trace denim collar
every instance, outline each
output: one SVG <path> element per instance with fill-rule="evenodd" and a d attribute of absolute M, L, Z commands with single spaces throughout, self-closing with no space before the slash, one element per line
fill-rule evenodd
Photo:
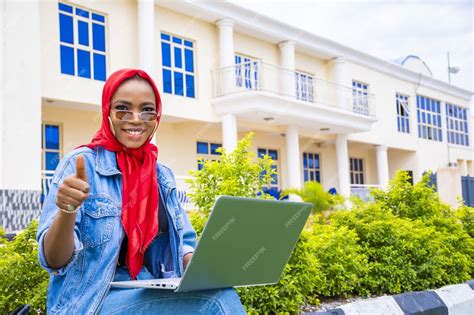
<path fill-rule="evenodd" d="M 96 146 L 96 171 L 100 174 L 104 176 L 111 176 L 121 174 L 120 170 L 118 169 L 117 164 L 115 152 L 107 150 L 100 146 Z M 166 188 L 172 188 L 176 187 L 171 179 L 167 174 L 170 173 L 166 169 L 161 163 L 157 162 L 158 181 L 160 185 Z"/>
<path fill-rule="evenodd" d="M 97 151 L 96 158 L 96 171 L 100 174 L 104 176 L 110 176 L 114 175 L 121 174 L 120 170 L 117 167 L 117 163 L 115 153 L 111 151 L 107 150 L 100 146 L 95 147 Z"/>

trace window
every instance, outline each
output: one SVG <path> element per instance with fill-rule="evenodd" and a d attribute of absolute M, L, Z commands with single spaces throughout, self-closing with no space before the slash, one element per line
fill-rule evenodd
<path fill-rule="evenodd" d="M 437 141 L 442 141 L 441 110 L 440 101 L 429 98 L 421 95 L 417 95 L 417 111 L 418 133 L 419 138 L 427 139 Z"/>
<path fill-rule="evenodd" d="M 368 84 L 360 82 L 353 80 L 352 83 L 353 108 L 353 112 L 360 114 L 367 115 L 369 115 L 368 98 Z"/>
<path fill-rule="evenodd" d="M 277 150 L 262 148 L 258 148 L 258 157 L 262 158 L 265 154 L 271 157 L 274 162 L 273 166 L 272 164 L 272 168 L 276 173 L 272 175 L 273 179 L 269 187 L 264 190 L 266 192 L 278 199 L 279 197 L 279 184 L 278 173 L 279 169 L 278 156 L 278 152 Z M 264 173 L 261 174 L 264 175 Z"/>
<path fill-rule="evenodd" d="M 216 150 L 221 147 L 222 147 L 222 144 L 215 143 L 201 142 L 197 142 L 197 149 L 198 159 L 197 166 L 198 170 L 202 170 L 203 164 L 199 162 L 202 160 L 208 160 L 215 161 L 220 159 L 221 153 Z"/>
<path fill-rule="evenodd" d="M 446 114 L 447 132 L 448 142 L 454 144 L 466 146 L 469 146 L 468 118 L 467 109 L 452 104 L 446 103 Z"/>
<path fill-rule="evenodd" d="M 105 30 L 106 26 L 105 15 L 92 12 L 92 11 L 59 2 L 59 19 L 60 41 L 60 55 L 61 73 L 86 78 L 102 81 L 106 81 L 106 45 Z"/>
<path fill-rule="evenodd" d="M 60 160 L 62 153 L 60 138 L 60 126 L 51 124 L 42 124 L 42 170 L 44 171 L 52 177 L 53 174 Z"/>
<path fill-rule="evenodd" d="M 304 101 L 313 102 L 314 100 L 313 89 L 313 76 L 310 75 L 302 72 L 297 72 L 295 73 L 296 77 L 296 98 Z"/>
<path fill-rule="evenodd" d="M 237 54 L 235 55 L 236 87 L 243 87 L 247 89 L 251 89 L 258 90 L 260 85 L 259 70 L 259 61 L 255 59 Z"/>
<path fill-rule="evenodd" d="M 161 32 L 162 63 L 163 81 L 163 91 L 166 93 L 183 96 L 190 98 L 195 98 L 195 72 L 194 49 L 194 45 L 193 41 L 165 33 Z"/>
<path fill-rule="evenodd" d="M 408 97 L 409 96 L 398 93 L 396 93 L 396 97 L 397 119 L 397 123 L 398 131 L 404 133 L 410 133 L 409 118 L 409 113 Z"/>
<path fill-rule="evenodd" d="M 350 176 L 351 184 L 354 185 L 364 185 L 365 181 L 364 176 L 364 163 L 363 159 L 357 158 L 350 158 Z"/>
<path fill-rule="evenodd" d="M 303 164 L 304 182 L 310 181 L 314 181 L 321 182 L 320 177 L 320 159 L 319 154 L 313 153 L 305 153 L 307 152 L 303 153 Z"/>

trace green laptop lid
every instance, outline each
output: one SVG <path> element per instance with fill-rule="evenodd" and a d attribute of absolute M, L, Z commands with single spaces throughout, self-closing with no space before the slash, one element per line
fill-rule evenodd
<path fill-rule="evenodd" d="M 217 200 L 207 223 L 204 229 L 190 264 L 186 270 L 177 292 L 243 286 L 273 284 L 278 282 L 287 262 L 312 209 L 312 204 L 308 203 L 225 196 L 220 196 Z"/>

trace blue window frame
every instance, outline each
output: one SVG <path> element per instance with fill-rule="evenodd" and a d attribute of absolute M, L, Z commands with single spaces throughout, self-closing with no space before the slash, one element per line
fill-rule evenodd
<path fill-rule="evenodd" d="M 237 54 L 235 56 L 235 65 L 236 87 L 243 87 L 247 89 L 258 90 L 260 89 L 259 63 L 257 59 L 252 58 Z"/>
<path fill-rule="evenodd" d="M 222 147 L 222 144 L 209 142 L 198 141 L 196 144 L 196 151 L 198 156 L 197 163 L 197 170 L 201 170 L 203 166 L 202 160 L 209 160 L 214 161 L 219 160 L 219 159 L 222 154 L 216 150 L 221 147 Z"/>
<path fill-rule="evenodd" d="M 106 26 L 105 15 L 89 12 L 91 11 L 76 6 L 59 2 L 58 4 L 60 39 L 60 63 L 61 73 L 86 78 L 102 81 L 106 81 L 106 39 L 105 28 Z"/>
<path fill-rule="evenodd" d="M 61 133 L 60 125 L 48 124 L 42 124 L 42 169 L 45 171 L 50 171 L 49 175 L 52 176 L 52 171 L 55 170 L 60 160 L 62 154 L 61 141 L 60 137 Z"/>
<path fill-rule="evenodd" d="M 305 101 L 312 102 L 314 101 L 314 95 L 313 76 L 309 74 L 301 72 L 297 72 L 295 73 L 296 79 L 296 95 L 297 99 Z"/>
<path fill-rule="evenodd" d="M 419 138 L 427 139 L 442 142 L 442 136 L 441 113 L 441 105 L 440 101 L 428 97 L 417 95 L 417 114 L 418 134 Z"/>
<path fill-rule="evenodd" d="M 166 93 L 192 98 L 196 98 L 195 87 L 195 72 L 194 49 L 194 44 L 192 41 L 162 32 L 161 37 L 162 63 L 163 91 Z"/>
<path fill-rule="evenodd" d="M 468 110 L 459 106 L 452 104 L 446 103 L 446 114 L 447 134 L 448 142 L 454 144 L 465 146 L 469 146 Z"/>
<path fill-rule="evenodd" d="M 364 168 L 364 160 L 360 158 L 351 158 L 349 159 L 350 167 L 350 176 L 351 184 L 354 185 L 364 185 L 365 181 Z"/>
<path fill-rule="evenodd" d="M 263 190 L 267 193 L 278 199 L 280 194 L 279 191 L 279 179 L 278 175 L 279 167 L 279 155 L 277 150 L 273 149 L 262 148 L 258 148 L 258 157 L 262 158 L 265 155 L 269 155 L 267 156 L 271 157 L 274 162 L 273 166 L 272 164 L 272 169 L 276 171 L 275 172 L 272 177 L 272 181 L 270 185 Z M 266 173 L 262 172 L 262 176 Z"/>
<path fill-rule="evenodd" d="M 353 112 L 360 114 L 367 115 L 369 115 L 369 85 L 366 83 L 361 82 L 354 80 L 352 82 L 353 110 Z"/>
<path fill-rule="evenodd" d="M 321 177 L 320 158 L 319 154 L 315 153 L 304 152 L 303 155 L 303 168 L 304 182 L 310 181 L 314 181 L 321 182 Z"/>
<path fill-rule="evenodd" d="M 409 115 L 410 113 L 409 108 L 408 97 L 409 96 L 398 93 L 396 93 L 396 98 L 397 120 L 397 127 L 399 132 L 406 133 L 410 133 L 410 122 Z"/>

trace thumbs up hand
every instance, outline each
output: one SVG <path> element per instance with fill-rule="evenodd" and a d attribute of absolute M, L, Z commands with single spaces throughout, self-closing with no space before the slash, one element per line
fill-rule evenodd
<path fill-rule="evenodd" d="M 83 157 L 82 155 L 78 155 L 76 161 L 76 173 L 64 179 L 63 183 L 59 187 L 57 195 L 56 205 L 61 209 L 67 210 L 67 212 L 72 212 L 84 202 L 88 198 L 90 189 L 89 185 Z"/>

